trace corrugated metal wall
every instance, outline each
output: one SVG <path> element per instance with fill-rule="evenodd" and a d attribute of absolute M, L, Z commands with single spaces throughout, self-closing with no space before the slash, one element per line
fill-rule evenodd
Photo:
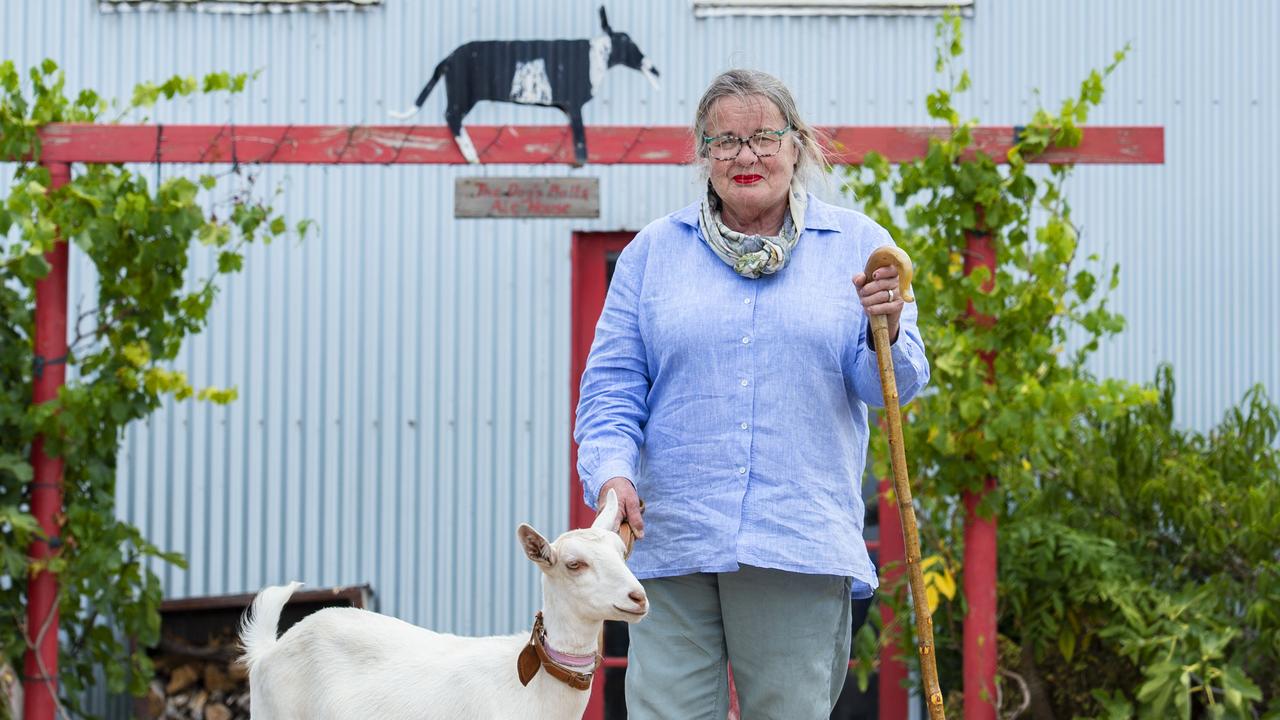
<path fill-rule="evenodd" d="M 187 553 L 192 570 L 163 572 L 171 596 L 244 591 L 296 577 L 314 585 L 372 582 L 386 611 L 414 622 L 464 634 L 523 628 L 536 603 L 536 575 L 516 549 L 513 527 L 525 519 L 551 534 L 568 524 L 570 237 L 574 230 L 634 229 L 695 197 L 692 176 L 684 167 L 425 167 L 264 170 L 259 188 L 285 187 L 281 204 L 292 217 L 318 220 L 320 236 L 253 250 L 242 274 L 227 281 L 207 332 L 191 343 L 179 366 L 201 383 L 237 385 L 242 398 L 227 409 L 188 404 L 168 408 L 127 435 L 120 477 L 120 510 L 160 545 Z M 1030 117 L 1036 87 L 1050 105 L 1075 92 L 1082 77 L 1129 41 L 1134 52 L 1112 79 L 1096 124 L 1164 124 L 1168 151 L 1165 166 L 1079 168 L 1068 189 L 1089 250 L 1123 267 L 1114 305 L 1129 318 L 1129 330 L 1098 353 L 1099 374 L 1149 381 L 1158 362 L 1172 361 L 1179 379 L 1177 417 L 1185 425 L 1206 429 L 1256 381 L 1280 393 L 1274 279 L 1279 273 L 1270 164 L 1258 161 L 1280 89 L 1275 35 L 1280 9 L 1272 0 L 1232 2 L 982 0 L 965 26 L 975 84 L 967 108 L 987 124 L 1018 124 Z M 582 0 L 548 3 L 488 0 L 465 3 L 390 1 L 372 11 L 241 16 L 181 12 L 101 14 L 89 0 L 0 3 L 4 55 L 25 66 L 51 56 L 68 69 L 70 83 L 124 98 L 139 80 L 218 70 L 263 72 L 241 99 L 180 101 L 155 110 L 160 122 L 386 123 L 386 110 L 407 107 L 440 57 L 470 39 L 585 37 L 598 32 L 597 3 Z M 820 124 L 917 124 L 927 122 L 922 100 L 932 85 L 933 19 L 917 17 L 694 18 L 689 1 L 608 3 L 612 26 L 628 32 L 663 73 L 660 93 L 635 72 L 615 67 L 585 112 L 587 125 L 685 124 L 711 75 L 735 64 L 770 70 L 789 82 L 810 120 Z M 455 177 L 566 174 L 601 177 L 601 220 L 454 221 L 451 214 Z M 489 103 L 470 113 L 469 123 L 562 123 L 560 112 Z M 438 89 L 416 121 L 441 125 L 445 94 Z M 73 269 L 73 299 L 89 292 L 83 265 Z"/>

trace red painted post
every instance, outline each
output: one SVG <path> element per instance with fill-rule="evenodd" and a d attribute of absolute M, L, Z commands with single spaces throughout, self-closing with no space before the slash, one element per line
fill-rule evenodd
<path fill-rule="evenodd" d="M 964 573 L 963 588 L 968 606 L 963 629 L 963 666 L 964 720 L 996 720 L 997 624 L 997 525 L 995 517 L 985 518 L 979 516 L 975 509 L 985 496 L 995 489 L 995 478 L 986 478 L 982 492 L 966 492 L 963 499 L 966 510 L 965 521 Z M 979 231 L 968 233 L 964 267 L 966 276 L 978 267 L 987 267 L 991 274 L 983 286 L 984 291 L 993 288 L 996 263 L 995 251 L 989 235 L 982 231 L 981 210 L 979 206 Z M 967 311 L 979 325 L 990 326 L 996 322 L 994 317 L 977 313 L 971 301 Z M 988 369 L 988 384 L 994 381 L 994 355 L 984 354 Z"/>
<path fill-rule="evenodd" d="M 892 497 L 893 485 L 891 477 L 879 479 L 878 488 L 879 546 L 877 556 L 880 567 L 887 568 L 883 573 L 883 594 L 889 587 L 898 587 L 905 593 L 906 583 L 902 580 L 906 570 L 904 541 L 896 500 Z M 891 633 L 886 630 L 882 642 L 878 680 L 878 695 L 879 719 L 884 720 L 900 720 L 908 717 L 909 694 L 904 684 L 908 677 L 907 665 L 900 659 L 898 646 L 899 638 L 897 633 Z M 896 617 L 887 602 L 880 602 L 883 626 L 887 629 Z"/>
<path fill-rule="evenodd" d="M 982 519 L 974 510 L 984 497 L 995 489 L 995 478 L 987 478 L 982 492 L 967 492 L 964 497 L 966 512 L 964 566 L 964 591 L 969 610 L 965 618 L 963 635 L 964 651 L 963 683 L 964 689 L 964 720 L 997 720 L 995 680 L 997 671 L 997 523 L 994 517 Z"/>
<path fill-rule="evenodd" d="M 53 720 L 57 707 L 58 629 L 57 582 L 54 574 L 46 570 L 34 574 L 28 587 L 27 626 L 29 644 L 24 663 L 24 717 L 28 720 Z M 68 244 L 59 239 L 45 258 L 51 266 L 49 274 L 37 283 L 34 336 L 35 374 L 33 384 L 33 403 L 40 404 L 54 399 L 65 380 L 65 360 L 67 352 L 67 298 Z M 31 510 L 46 539 L 36 539 L 29 548 L 29 558 L 37 562 L 50 558 L 58 547 L 62 506 L 63 461 L 45 454 L 43 437 L 37 437 L 33 444 L 31 461 L 34 469 L 31 497 Z M 50 162 L 51 190 L 70 182 L 70 164 Z"/>

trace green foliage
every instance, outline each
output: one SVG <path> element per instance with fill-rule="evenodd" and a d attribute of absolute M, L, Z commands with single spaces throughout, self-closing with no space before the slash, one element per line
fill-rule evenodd
<path fill-rule="evenodd" d="M 1073 415 L 1085 406 L 1127 407 L 1150 396 L 1125 383 L 1098 383 L 1083 372 L 1082 363 L 1102 339 L 1123 329 L 1123 319 L 1108 310 L 1100 292 L 1094 260 L 1077 257 L 1078 238 L 1062 188 L 1071 167 L 1051 165 L 1047 177 L 1034 178 L 1023 159 L 1051 146 L 1079 142 L 1078 123 L 1100 92 L 1086 88 L 1055 117 L 1039 110 L 1002 165 L 972 145 L 976 120 L 961 121 L 951 102 L 970 82 L 965 72 L 944 88 L 929 94 L 930 116 L 947 123 L 949 135 L 931 140 L 926 157 L 894 167 L 872 152 L 861 166 L 850 168 L 846 188 L 862 204 L 865 212 L 888 230 L 913 259 L 919 279 L 914 288 L 928 328 L 934 392 L 916 402 L 913 414 L 925 437 L 911 445 L 913 456 L 937 489 L 949 495 L 978 488 L 983 478 L 994 476 L 1002 482 L 1030 480 L 1032 467 L 1044 467 L 1051 458 L 1044 454 L 1067 439 Z M 939 69 L 950 73 L 952 59 L 960 50 L 960 20 L 950 15 L 940 26 Z M 994 273 L 981 265 L 968 274 L 965 255 L 970 236 L 984 236 L 998 260 Z M 1067 355 L 1069 331 L 1085 336 L 1077 349 Z M 999 323 L 983 323 L 976 315 L 999 316 Z M 1114 286 L 1117 270 L 1111 269 L 1107 286 Z M 882 460 L 877 473 L 888 471 Z"/>
<path fill-rule="evenodd" d="M 963 575 L 963 497 L 994 477 L 998 489 L 984 498 L 977 512 L 999 519 L 1001 671 L 1006 709 L 1018 706 L 1025 682 L 1037 717 L 1249 717 L 1263 709 L 1280 717 L 1275 668 L 1280 652 L 1275 597 L 1280 597 L 1276 550 L 1280 523 L 1275 409 L 1257 390 L 1208 438 L 1172 429 L 1172 371 L 1164 371 L 1153 387 L 1093 378 L 1084 366 L 1103 340 L 1124 330 L 1123 318 L 1108 309 L 1106 294 L 1118 285 L 1119 271 L 1082 255 L 1064 188 L 1073 168 L 1062 163 L 1030 169 L 1027 160 L 1050 148 L 1077 145 L 1091 109 L 1102 101 L 1105 80 L 1124 58 L 1127 48 L 1103 69 L 1092 72 L 1056 112 L 1037 110 L 1000 164 L 975 144 L 976 119 L 963 120 L 953 103 L 972 81 L 955 67 L 963 50 L 960 17 L 950 14 L 938 24 L 937 69 L 946 82 L 926 99 L 931 117 L 947 126 L 921 159 L 893 166 L 875 153 L 847 171 L 845 189 L 913 257 L 916 293 L 933 370 L 930 389 L 909 406 L 904 438 L 920 513 L 924 554 Z M 938 664 L 950 711 L 959 712 L 963 597 L 940 603 L 933 615 Z M 902 587 L 889 587 L 886 596 L 896 618 L 881 637 L 900 637 L 901 657 L 916 662 Z M 860 669 L 873 666 L 876 647 L 867 637 L 856 643 Z M 886 440 L 875 435 L 876 474 L 888 474 Z M 987 244 L 996 261 L 989 270 L 968 249 Z"/>
<path fill-rule="evenodd" d="M 149 565 L 157 560 L 183 566 L 183 558 L 155 547 L 134 526 L 116 519 L 114 507 L 117 450 L 125 427 L 157 410 L 167 398 L 232 402 L 235 389 L 195 388 L 184 374 L 169 368 L 189 336 L 202 330 L 215 297 L 217 275 L 240 270 L 246 244 L 283 234 L 285 219 L 246 190 L 234 190 L 228 198 L 213 197 L 220 177 L 172 178 L 152 187 L 143 176 L 117 164 L 78 167 L 68 185 L 52 190 L 49 171 L 40 164 L 39 128 L 50 122 L 95 122 L 112 106 L 87 89 L 70 101 L 64 94 L 64 76 L 48 59 L 23 79 L 10 61 L 0 64 L 0 156 L 18 160 L 7 196 L 0 203 L 0 594 L 0 650 L 16 667 L 35 630 L 24 625 L 28 573 L 41 568 L 29 564 L 26 548 L 41 531 L 28 512 L 32 438 L 43 435 L 47 451 L 65 461 L 65 511 L 56 519 L 62 544 L 46 567 L 59 574 L 61 626 L 60 678 L 63 702 L 75 713 L 78 696 L 100 668 L 112 691 L 143 692 L 153 672 L 144 650 L 158 641 L 161 587 Z M 93 263 L 99 282 L 91 307 L 68 318 L 74 335 L 67 360 L 68 382 L 53 402 L 32 405 L 34 285 L 51 269 L 43 257 L 61 234 Z M 219 73 L 203 79 L 175 77 L 163 83 L 139 85 L 120 117 L 160 100 L 201 91 L 241 91 L 247 76 Z M 192 254 L 204 244 L 220 253 L 214 276 L 192 279 L 188 271 Z"/>
<path fill-rule="evenodd" d="M 1280 713 L 1280 681 L 1273 670 L 1280 658 L 1280 610 L 1272 600 L 1280 595 L 1280 452 L 1275 445 L 1280 413 L 1258 386 L 1207 436 L 1174 428 L 1172 414 L 1174 388 L 1171 370 L 1163 367 L 1155 382 L 1161 400 L 1108 420 L 1090 411 L 1077 437 L 1077 451 L 1067 468 L 1016 494 L 1016 510 L 1001 529 L 1001 631 L 1018 639 L 1025 651 L 1020 672 L 1044 676 L 1055 706 L 1086 713 L 1094 699 L 1101 718 L 1115 714 L 1108 702 L 1133 701 L 1141 717 L 1185 717 L 1203 712 L 1213 717 L 1249 718 L 1265 706 L 1271 714 Z"/>

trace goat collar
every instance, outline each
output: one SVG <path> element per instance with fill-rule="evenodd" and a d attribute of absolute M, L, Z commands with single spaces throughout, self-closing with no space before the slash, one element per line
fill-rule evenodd
<path fill-rule="evenodd" d="M 589 690 L 594 673 L 600 666 L 602 658 L 599 652 L 586 655 L 563 653 L 556 651 L 546 644 L 546 632 L 541 610 L 536 615 L 529 642 L 522 650 L 517 659 L 518 676 L 523 686 L 527 686 L 540 669 L 545 669 L 549 675 L 577 690 Z M 591 671 L 582 672 L 573 668 L 591 665 Z"/>

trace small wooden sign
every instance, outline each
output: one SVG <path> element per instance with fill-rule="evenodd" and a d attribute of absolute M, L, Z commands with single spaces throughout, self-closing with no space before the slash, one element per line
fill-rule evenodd
<path fill-rule="evenodd" d="M 599 178 L 569 178 L 488 177 L 484 178 L 458 178 L 455 182 L 455 218 L 536 217 L 565 218 L 599 218 Z"/>

